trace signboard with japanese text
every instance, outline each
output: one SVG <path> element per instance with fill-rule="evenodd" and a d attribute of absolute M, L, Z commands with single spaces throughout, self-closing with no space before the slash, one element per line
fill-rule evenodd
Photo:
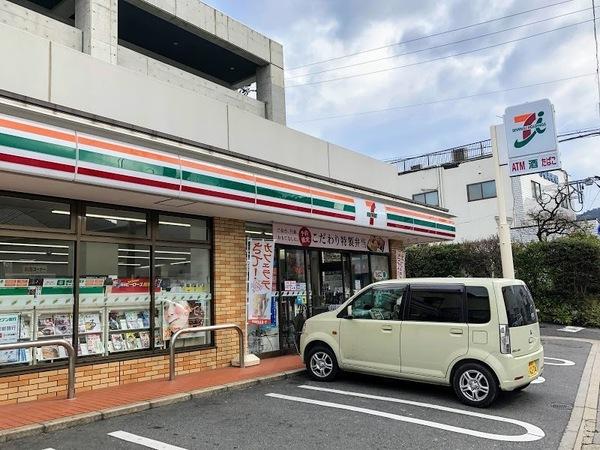
<path fill-rule="evenodd" d="M 249 243 L 248 264 L 248 303 L 247 322 L 251 324 L 264 325 L 274 323 L 275 319 L 274 314 L 274 308 L 272 307 L 273 297 L 272 289 L 273 287 L 273 270 L 274 242 L 270 240 L 256 239 L 250 239 Z"/>
<path fill-rule="evenodd" d="M 554 108 L 548 99 L 536 101 L 506 108 L 504 116 L 504 128 L 508 153 L 508 168 L 510 177 L 559 169 L 561 165 L 559 155 L 554 116 Z"/>
<path fill-rule="evenodd" d="M 327 230 L 299 225 L 279 224 L 273 224 L 273 241 L 278 244 L 315 248 L 361 251 L 380 253 L 389 253 L 389 244 L 388 239 L 374 235 L 366 235 L 334 230 Z"/>
<path fill-rule="evenodd" d="M 403 250 L 399 249 L 395 251 L 396 279 L 406 278 L 406 272 L 405 268 L 406 262 L 406 252 Z"/>

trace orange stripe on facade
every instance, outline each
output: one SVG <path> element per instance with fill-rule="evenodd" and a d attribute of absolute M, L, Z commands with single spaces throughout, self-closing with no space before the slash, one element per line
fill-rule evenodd
<path fill-rule="evenodd" d="M 329 199 L 336 200 L 347 203 L 354 204 L 354 199 L 350 197 L 348 197 L 341 195 L 324 191 L 322 191 L 314 189 L 310 189 L 311 194 L 322 197 L 329 198 Z"/>
<path fill-rule="evenodd" d="M 78 136 L 78 142 L 81 144 L 88 145 L 108 150 L 128 154 L 126 155 L 141 157 L 153 160 L 179 165 L 180 163 L 179 158 L 176 158 L 143 150 L 109 142 L 86 137 L 84 136 Z"/>
<path fill-rule="evenodd" d="M 440 217 L 423 213 L 416 212 L 401 208 L 385 205 L 386 211 L 396 212 L 403 214 L 408 214 L 409 216 L 413 216 L 436 221 L 450 224 L 454 224 L 453 220 Z"/>
<path fill-rule="evenodd" d="M 221 167 L 205 164 L 189 160 L 181 160 L 182 167 L 192 168 L 209 172 L 221 175 L 225 175 L 231 177 L 245 180 L 255 182 L 255 176 L 247 173 L 232 170 Z"/>
<path fill-rule="evenodd" d="M 273 187 L 277 187 L 286 189 L 295 190 L 306 194 L 310 194 L 311 190 L 305 187 L 293 184 L 265 178 L 257 176 L 255 181 L 265 184 L 269 185 Z"/>
<path fill-rule="evenodd" d="M 19 122 L 15 122 L 6 119 L 0 118 L 0 126 L 3 127 L 39 135 L 71 142 L 75 144 L 75 133 L 71 134 L 63 132 L 48 129 L 24 123 Z"/>

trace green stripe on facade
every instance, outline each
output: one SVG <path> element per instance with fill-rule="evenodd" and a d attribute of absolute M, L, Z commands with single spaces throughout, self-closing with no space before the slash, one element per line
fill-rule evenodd
<path fill-rule="evenodd" d="M 0 296 L 15 296 L 28 295 L 30 290 L 26 287 L 20 288 L 21 287 L 17 288 L 0 288 Z"/>
<path fill-rule="evenodd" d="M 81 149 L 79 151 L 79 160 L 95 164 L 128 170 L 146 174 L 165 177 L 179 180 L 180 176 L 180 170 L 169 167 L 165 167 L 149 163 L 141 162 L 105 154 L 103 154 Z"/>
<path fill-rule="evenodd" d="M 0 145 L 28 151 L 71 159 L 76 159 L 76 153 L 75 146 L 71 147 L 27 138 L 0 133 Z"/>
<path fill-rule="evenodd" d="M 217 187 L 240 191 L 255 194 L 255 187 L 254 185 L 206 175 L 186 171 L 182 171 L 183 180 L 195 183 Z"/>
<path fill-rule="evenodd" d="M 389 220 L 422 226 L 426 227 L 431 228 L 455 232 L 455 227 L 453 226 L 446 225 L 424 220 L 397 215 L 388 213 L 387 216 Z"/>
<path fill-rule="evenodd" d="M 311 205 L 311 198 L 306 196 L 286 192 L 260 186 L 257 186 L 257 193 L 261 195 L 267 196 L 284 200 L 287 200 L 306 204 Z"/>
<path fill-rule="evenodd" d="M 332 202 L 334 201 L 324 200 L 320 198 L 313 197 L 313 201 L 312 202 L 314 206 L 317 206 L 329 208 L 345 212 L 355 213 L 355 207 L 347 204 Z"/>

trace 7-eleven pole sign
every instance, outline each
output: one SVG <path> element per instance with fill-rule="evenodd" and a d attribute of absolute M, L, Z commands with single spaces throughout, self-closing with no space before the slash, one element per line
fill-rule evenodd
<path fill-rule="evenodd" d="M 509 166 L 509 173 L 511 177 L 560 169 L 561 165 L 559 157 L 553 106 L 547 98 L 539 101 L 527 103 L 506 108 L 504 119 L 504 126 L 508 150 Z"/>

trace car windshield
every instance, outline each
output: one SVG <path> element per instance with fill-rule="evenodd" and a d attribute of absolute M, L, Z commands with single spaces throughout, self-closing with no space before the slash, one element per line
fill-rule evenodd
<path fill-rule="evenodd" d="M 537 317 L 535 305 L 527 287 L 523 285 L 504 286 L 502 289 L 509 327 L 519 327 L 533 324 L 537 322 Z"/>

